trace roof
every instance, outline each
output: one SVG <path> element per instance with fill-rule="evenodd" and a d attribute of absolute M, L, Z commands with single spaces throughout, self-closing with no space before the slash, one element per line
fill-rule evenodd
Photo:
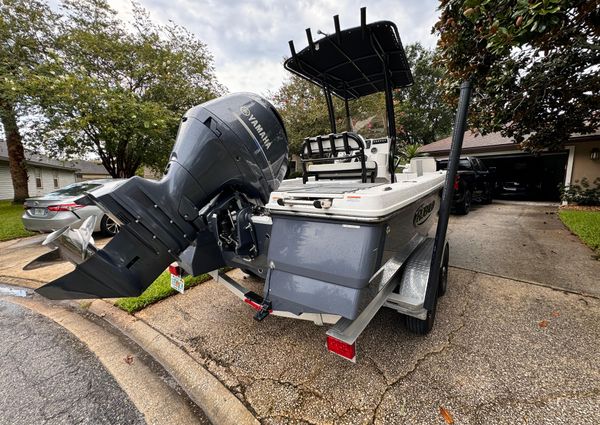
<path fill-rule="evenodd" d="M 66 160 L 62 160 L 50 158 L 44 155 L 38 154 L 26 149 L 25 152 L 25 158 L 28 165 L 67 170 L 84 174 L 105 175 L 109 175 L 105 168 L 100 164 L 91 161 L 79 160 L 72 161 Z M 6 141 L 0 139 L 0 160 L 4 161 L 8 161 L 8 153 Z"/>
<path fill-rule="evenodd" d="M 383 58 L 387 58 L 393 88 L 407 87 L 414 82 L 399 35 L 396 25 L 389 21 L 380 21 L 340 31 L 337 15 L 334 19 L 337 31 L 314 42 L 308 28 L 307 33 L 309 45 L 296 54 L 293 44 L 290 40 L 291 57 L 285 61 L 284 67 L 291 72 L 319 86 L 328 88 L 335 95 L 343 99 L 354 99 L 385 90 Z"/>
<path fill-rule="evenodd" d="M 471 151 L 500 150 L 516 150 L 520 149 L 520 145 L 516 143 L 511 139 L 503 136 L 498 132 L 485 135 L 481 135 L 470 131 L 467 131 L 464 136 L 462 151 L 464 153 Z M 423 146 L 419 148 L 419 153 L 448 153 L 450 150 L 452 136 L 451 136 Z"/>
<path fill-rule="evenodd" d="M 105 167 L 101 164 L 96 162 L 83 160 L 75 160 L 72 161 L 80 174 L 97 175 L 109 175 L 109 174 Z"/>
<path fill-rule="evenodd" d="M 521 146 L 512 139 L 503 136 L 498 132 L 483 135 L 469 131 L 466 131 L 463 142 L 462 153 L 490 151 L 520 150 Z M 418 153 L 439 154 L 448 154 L 451 146 L 452 136 L 448 137 L 420 147 Z M 597 139 L 600 135 L 600 130 L 589 134 L 584 134 L 576 133 L 571 135 L 569 142 L 581 142 L 593 139 Z"/>

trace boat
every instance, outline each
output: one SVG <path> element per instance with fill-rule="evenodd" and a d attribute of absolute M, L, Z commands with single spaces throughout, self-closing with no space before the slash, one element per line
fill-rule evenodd
<path fill-rule="evenodd" d="M 283 64 L 288 71 L 322 88 L 332 129 L 328 134 L 306 135 L 301 148 L 302 177 L 284 180 L 289 157 L 287 136 L 281 115 L 265 98 L 249 93 L 231 94 L 192 108 L 184 115 L 164 177 L 159 182 L 133 177 L 112 190 L 83 196 L 77 203 L 98 205 L 121 227 L 121 231 L 101 250 L 92 245 L 93 218 L 50 234 L 44 243 L 56 253 L 76 264 L 75 270 L 36 290 L 49 299 L 108 298 L 140 295 L 168 266 L 173 287 L 182 290 L 182 275 L 208 273 L 256 310 L 255 319 L 260 321 L 269 316 L 282 316 L 335 325 L 326 333 L 328 350 L 355 362 L 355 341 L 381 307 L 393 308 L 405 316 L 408 329 L 423 335 L 432 330 L 438 297 L 446 291 L 449 247 L 445 239 L 457 157 L 451 154 L 448 170 L 438 171 L 433 158 L 415 158 L 399 173 L 392 91 L 412 84 L 412 77 L 396 25 L 386 20 L 367 24 L 363 7 L 360 26 L 341 31 L 338 16 L 334 17 L 335 32 L 315 41 L 307 28 L 307 47 L 297 52 L 293 42 L 289 42 L 291 56 Z M 387 134 L 377 138 L 365 138 L 351 128 L 350 101 L 379 92 L 385 93 Z M 265 281 L 262 295 L 244 288 L 221 269 L 234 266 Z M 463 88 L 452 149 L 459 153 L 464 131 L 470 87 L 467 83 Z M 344 101 L 347 127 L 339 132 L 335 116 L 333 95 Z"/>

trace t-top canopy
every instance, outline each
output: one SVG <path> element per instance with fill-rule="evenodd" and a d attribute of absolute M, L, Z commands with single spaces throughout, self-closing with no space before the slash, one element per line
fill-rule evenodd
<path fill-rule="evenodd" d="M 391 88 L 405 87 L 412 84 L 413 80 L 403 47 L 395 24 L 389 21 L 382 21 L 366 24 L 364 10 L 362 14 L 361 26 L 340 31 L 338 15 L 334 16 L 335 33 L 313 42 L 310 29 L 306 30 L 309 45 L 296 54 L 292 40 L 289 42 L 292 56 L 283 63 L 287 70 L 324 88 L 343 99 L 354 99 L 386 90 L 384 74 L 387 70 Z"/>

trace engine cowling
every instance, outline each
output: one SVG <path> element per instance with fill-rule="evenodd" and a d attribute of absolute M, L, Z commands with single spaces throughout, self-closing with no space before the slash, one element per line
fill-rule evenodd
<path fill-rule="evenodd" d="M 224 195 L 236 194 L 248 205 L 264 205 L 268 200 L 270 193 L 279 186 L 287 170 L 288 146 L 286 132 L 280 115 L 268 101 L 256 94 L 240 93 L 222 97 L 191 108 L 183 117 L 164 177 L 159 182 L 133 177 L 108 193 L 88 194 L 77 203 L 98 205 L 122 225 L 121 230 L 104 248 L 77 265 L 74 271 L 38 289 L 39 293 L 51 299 L 96 298 L 135 296 L 140 295 L 171 262 L 179 260 L 179 255 L 191 245 L 206 247 L 206 258 L 213 258 L 205 267 L 218 267 L 222 260 L 216 248 L 219 241 L 212 239 L 206 215 L 210 206 L 221 201 Z"/>

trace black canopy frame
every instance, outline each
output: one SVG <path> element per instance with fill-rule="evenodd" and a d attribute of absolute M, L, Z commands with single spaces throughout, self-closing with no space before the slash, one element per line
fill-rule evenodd
<path fill-rule="evenodd" d="M 334 16 L 335 33 L 324 37 L 314 42 L 310 28 L 305 29 L 309 46 L 296 53 L 293 41 L 289 41 L 291 57 L 285 61 L 284 66 L 290 72 L 322 88 L 325 96 L 332 134 L 337 132 L 332 94 L 344 100 L 348 131 L 352 131 L 349 106 L 348 101 L 379 92 L 384 92 L 388 133 L 391 142 L 389 164 L 389 169 L 393 182 L 395 169 L 394 158 L 397 136 L 393 103 L 393 89 L 409 86 L 414 82 L 396 25 L 389 21 L 382 21 L 366 24 L 366 7 L 361 9 L 361 26 L 341 31 L 338 14 Z"/>

